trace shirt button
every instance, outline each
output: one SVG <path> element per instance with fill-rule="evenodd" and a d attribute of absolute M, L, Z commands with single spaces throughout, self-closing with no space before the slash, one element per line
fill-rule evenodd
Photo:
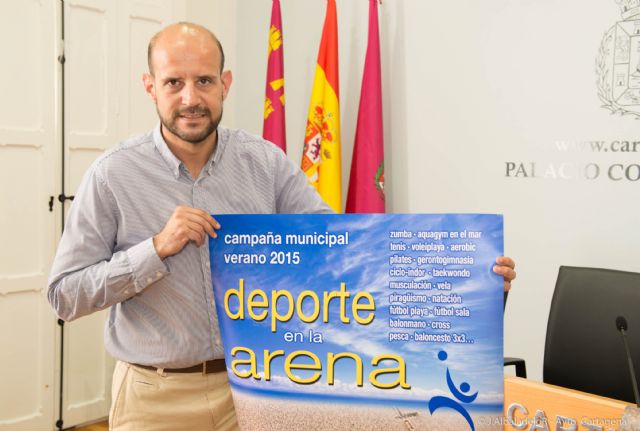
<path fill-rule="evenodd" d="M 158 279 L 162 277 L 162 273 L 158 271 L 156 274 L 156 275 Z"/>
<path fill-rule="evenodd" d="M 128 295 L 129 294 L 129 290 L 128 289 L 124 291 L 125 295 Z"/>
<path fill-rule="evenodd" d="M 210 267 L 210 263 L 208 260 L 205 264 L 208 269 Z"/>
<path fill-rule="evenodd" d="M 147 283 L 149 284 L 153 282 L 153 279 L 150 277 L 147 278 Z"/>

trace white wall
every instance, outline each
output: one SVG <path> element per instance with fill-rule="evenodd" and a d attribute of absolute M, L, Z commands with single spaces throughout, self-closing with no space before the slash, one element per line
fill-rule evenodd
<path fill-rule="evenodd" d="M 518 280 L 511 295 L 506 314 L 505 353 L 526 358 L 530 377 L 541 380 L 546 322 L 559 265 L 595 266 L 640 271 L 636 191 L 640 182 L 608 179 L 605 171 L 613 164 L 637 165 L 639 153 L 560 151 L 557 142 L 634 140 L 638 123 L 635 115 L 611 115 L 598 98 L 596 62 L 604 33 L 622 18 L 615 2 L 586 2 L 578 0 L 507 0 L 442 2 L 384 0 L 380 12 L 385 127 L 386 187 L 389 212 L 504 212 L 506 252 L 518 261 Z M 186 11 L 190 20 L 233 6 L 229 20 L 221 19 L 220 38 L 231 40 L 235 81 L 232 93 L 233 113 L 224 115 L 226 124 L 261 134 L 267 38 L 271 6 L 270 0 L 239 0 L 235 2 L 188 2 L 202 5 L 196 15 Z M 289 157 L 299 163 L 315 63 L 326 3 L 321 0 L 282 0 Z M 368 0 L 337 0 L 340 44 L 340 70 L 344 191 L 347 186 L 367 31 Z M 588 163 L 598 165 L 602 172 L 598 179 L 561 178 L 559 168 Z M 506 176 L 506 163 L 536 163 L 538 178 Z"/>

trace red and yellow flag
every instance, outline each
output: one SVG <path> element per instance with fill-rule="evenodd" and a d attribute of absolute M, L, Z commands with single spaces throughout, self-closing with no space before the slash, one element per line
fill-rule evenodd
<path fill-rule="evenodd" d="M 286 153 L 285 105 L 284 86 L 283 49 L 281 14 L 280 11 L 280 4 L 279 0 L 273 0 L 270 30 L 269 35 L 268 60 L 265 96 L 263 131 L 263 138 L 274 143 Z"/>
<path fill-rule="evenodd" d="M 317 62 L 307 123 L 301 167 L 308 177 L 309 183 L 316 188 L 327 204 L 332 207 L 334 211 L 341 212 L 341 166 L 339 94 L 337 16 L 335 0 L 327 0 L 327 8 Z"/>

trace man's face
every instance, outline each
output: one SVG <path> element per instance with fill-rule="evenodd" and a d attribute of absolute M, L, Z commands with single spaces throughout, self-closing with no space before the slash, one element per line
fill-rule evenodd
<path fill-rule="evenodd" d="M 163 133 L 169 142 L 176 138 L 194 144 L 200 143 L 210 136 L 217 128 L 223 114 L 223 101 L 226 96 L 231 80 L 229 72 L 220 73 L 220 53 L 216 44 L 208 34 L 186 33 L 178 31 L 160 36 L 155 46 L 152 57 L 154 75 L 144 75 L 145 87 L 156 103 L 156 107 L 163 126 Z"/>

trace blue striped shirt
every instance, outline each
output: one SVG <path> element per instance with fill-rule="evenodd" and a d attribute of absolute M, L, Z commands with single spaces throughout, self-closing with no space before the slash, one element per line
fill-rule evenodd
<path fill-rule="evenodd" d="M 154 249 L 152 237 L 160 232 L 177 206 L 183 205 L 198 208 L 212 214 L 249 213 L 328 213 L 332 212 L 308 183 L 305 174 L 274 145 L 244 132 L 219 127 L 216 149 L 196 180 L 192 178 L 185 167 L 170 150 L 163 138 L 159 126 L 141 137 L 129 139 L 97 159 L 86 173 L 73 201 L 53 265 L 49 281 L 48 298 L 57 314 L 64 320 L 72 320 L 111 306 L 109 318 L 105 325 L 105 345 L 111 356 L 123 361 L 165 368 L 187 367 L 206 360 L 224 357 L 212 289 L 207 244 L 200 247 L 191 242 L 179 253 L 161 260 Z"/>

